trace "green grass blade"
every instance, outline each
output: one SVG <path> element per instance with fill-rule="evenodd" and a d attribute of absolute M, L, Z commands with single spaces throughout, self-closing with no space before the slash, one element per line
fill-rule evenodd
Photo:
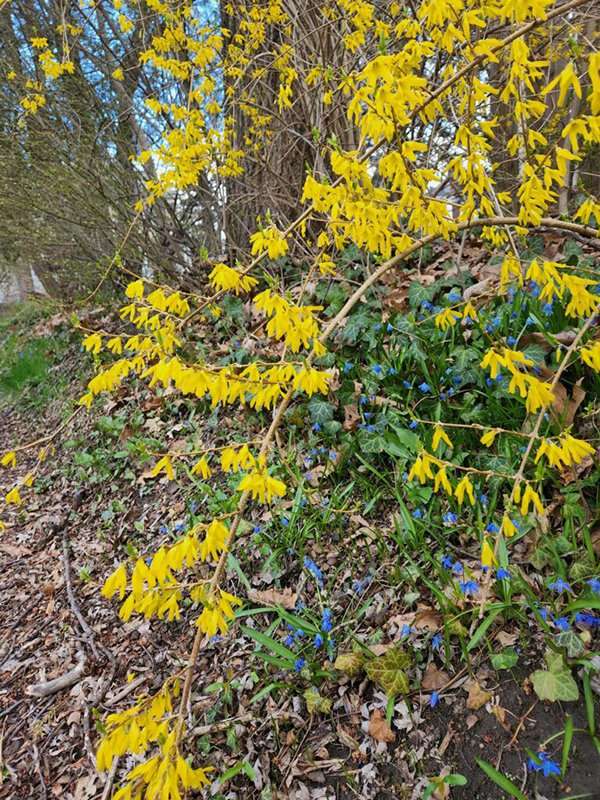
<path fill-rule="evenodd" d="M 590 676 L 588 672 L 583 672 L 583 687 L 586 711 L 586 716 L 590 733 L 594 738 L 596 731 L 594 700 L 591 685 Z"/>
<path fill-rule="evenodd" d="M 517 800 L 527 800 L 527 796 L 505 776 L 497 770 L 489 763 L 481 759 L 476 759 L 477 764 L 493 782 L 509 795 Z"/>
<path fill-rule="evenodd" d="M 467 652 L 472 651 L 478 644 L 484 636 L 496 618 L 505 607 L 503 603 L 501 606 L 494 609 L 490 612 L 484 621 L 480 624 L 467 645 Z"/>
<path fill-rule="evenodd" d="M 574 731 L 574 726 L 572 717 L 569 715 L 566 719 L 563 742 L 561 762 L 561 774 L 564 778 L 566 772 Z"/>
<path fill-rule="evenodd" d="M 279 656 L 293 665 L 298 657 L 295 653 L 277 641 L 263 633 L 242 625 L 241 628 L 242 632 L 254 640 L 267 650 Z"/>

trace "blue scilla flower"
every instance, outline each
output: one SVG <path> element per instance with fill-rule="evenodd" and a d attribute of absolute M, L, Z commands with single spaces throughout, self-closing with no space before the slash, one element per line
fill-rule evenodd
<path fill-rule="evenodd" d="M 390 376 L 394 376 L 397 374 L 397 370 L 393 367 L 389 367 L 388 370 L 388 375 Z"/>
<path fill-rule="evenodd" d="M 589 580 L 586 582 L 594 594 L 600 594 L 600 579 L 596 578 L 593 578 Z"/>
<path fill-rule="evenodd" d="M 575 616 L 575 621 L 582 624 L 592 627 L 600 627 L 600 619 L 594 615 L 588 612 L 583 611 L 581 612 L 577 612 Z"/>
<path fill-rule="evenodd" d="M 496 575 L 497 579 L 500 580 L 510 580 L 511 576 L 509 571 L 502 567 L 497 570 Z"/>
<path fill-rule="evenodd" d="M 560 776 L 561 772 L 559 765 L 553 761 L 543 752 L 537 752 L 537 760 L 530 758 L 528 760 L 528 767 L 531 771 L 540 772 L 546 777 L 553 775 Z"/>
<path fill-rule="evenodd" d="M 373 424 L 368 423 L 370 424 L 359 424 L 359 427 L 363 429 L 368 433 L 374 433 L 376 430 L 376 426 Z"/>
<path fill-rule="evenodd" d="M 509 287 L 507 291 L 507 296 L 509 301 L 512 302 L 515 298 L 516 293 L 514 287 Z"/>
<path fill-rule="evenodd" d="M 374 416 L 374 412 L 364 412 L 364 416 L 365 420 L 369 420 L 370 419 Z"/>
<path fill-rule="evenodd" d="M 452 378 L 452 382 L 457 386 L 459 386 L 462 382 L 463 378 L 459 375 L 454 375 Z"/>
<path fill-rule="evenodd" d="M 461 292 L 460 292 L 456 290 L 452 290 L 448 295 L 447 298 L 449 302 L 454 303 L 459 302 L 462 296 Z"/>
<path fill-rule="evenodd" d="M 568 592 L 572 591 L 570 584 L 559 577 L 554 581 L 553 581 L 548 584 L 548 588 L 557 593 Z"/>
<path fill-rule="evenodd" d="M 570 626 L 569 622 L 567 617 L 555 617 L 553 621 L 555 626 L 560 630 L 565 631 L 569 630 Z"/>
<path fill-rule="evenodd" d="M 412 517 L 415 519 L 422 519 L 424 515 L 424 514 L 423 510 L 419 508 L 416 508 L 412 513 Z"/>
<path fill-rule="evenodd" d="M 372 370 L 375 375 L 379 376 L 383 374 L 383 368 L 381 364 L 375 364 L 372 366 Z"/>
<path fill-rule="evenodd" d="M 443 555 L 441 559 L 441 565 L 446 569 L 450 569 L 452 568 L 454 563 L 452 557 L 449 555 Z"/>
<path fill-rule="evenodd" d="M 513 336 L 508 336 L 506 341 L 507 341 L 508 346 L 512 348 L 513 347 L 517 344 L 517 338 Z"/>
<path fill-rule="evenodd" d="M 410 424 L 409 422 L 409 427 L 411 430 L 415 430 L 418 426 L 418 422 L 415 420 L 411 420 Z"/>
<path fill-rule="evenodd" d="M 542 312 L 543 312 L 545 316 L 551 316 L 553 312 L 554 308 L 553 304 L 554 303 L 550 302 L 548 303 L 544 303 L 542 306 Z"/>
<path fill-rule="evenodd" d="M 166 535 L 168 532 L 168 527 L 164 524 L 159 527 L 159 533 L 162 535 Z"/>
<path fill-rule="evenodd" d="M 467 580 L 459 582 L 459 587 L 461 592 L 467 597 L 476 595 L 479 591 L 479 587 L 476 581 L 472 580 Z"/>
<path fill-rule="evenodd" d="M 439 694 L 437 691 L 433 691 L 430 696 L 430 702 L 429 700 L 430 707 L 435 708 L 439 701 Z"/>
<path fill-rule="evenodd" d="M 374 327 L 375 332 L 381 331 L 382 325 L 381 323 L 376 323 Z"/>
<path fill-rule="evenodd" d="M 425 381 L 418 385 L 418 389 L 424 394 L 428 393 L 432 390 L 428 383 Z"/>
<path fill-rule="evenodd" d="M 401 637 L 404 638 L 410 636 L 412 632 L 412 627 L 408 624 L 404 624 L 401 629 Z"/>
<path fill-rule="evenodd" d="M 258 524 L 254 526 L 253 531 L 253 532 L 255 535 L 260 533 L 262 529 L 261 525 L 258 525 Z"/>
<path fill-rule="evenodd" d="M 455 562 L 452 567 L 452 572 L 457 575 L 459 575 L 463 574 L 464 570 L 464 569 L 463 565 L 459 562 Z"/>
<path fill-rule="evenodd" d="M 490 522 L 486 527 L 486 532 L 494 534 L 499 532 L 499 528 L 497 524 L 493 522 Z"/>
<path fill-rule="evenodd" d="M 332 621 L 332 613 L 330 609 L 326 608 L 323 611 L 321 623 L 321 630 L 325 633 L 331 632 L 333 626 Z"/>
<path fill-rule="evenodd" d="M 366 405 L 368 402 L 368 398 L 364 395 L 360 395 L 359 401 L 360 405 Z"/>
<path fill-rule="evenodd" d="M 434 650 L 438 650 L 442 647 L 443 638 L 441 633 L 435 633 L 431 640 L 431 645 Z"/>
<path fill-rule="evenodd" d="M 292 634 L 290 633 L 289 632 L 284 640 L 284 644 L 288 647 L 292 647 L 294 644 L 294 638 Z"/>
<path fill-rule="evenodd" d="M 535 281 L 531 280 L 528 285 L 528 290 L 532 295 L 535 299 L 539 296 L 540 292 L 540 288 L 539 284 Z"/>
<path fill-rule="evenodd" d="M 479 503 L 480 502 L 485 508 L 488 504 L 488 498 L 486 494 L 481 492 L 478 496 Z"/>
<path fill-rule="evenodd" d="M 341 371 L 345 374 L 346 374 L 351 371 L 353 367 L 353 363 L 348 361 L 346 361 L 343 366 Z"/>
<path fill-rule="evenodd" d="M 289 526 L 289 519 L 286 517 L 282 517 L 281 520 L 281 524 L 285 527 Z"/>
<path fill-rule="evenodd" d="M 411 389 L 412 385 L 408 380 L 404 379 L 402 382 L 403 387 L 407 389 Z"/>
<path fill-rule="evenodd" d="M 487 377 L 485 381 L 487 386 L 490 387 L 494 384 L 493 378 Z"/>
<path fill-rule="evenodd" d="M 323 636 L 319 633 L 315 635 L 313 642 L 315 648 L 318 649 L 322 647 L 324 642 L 324 640 Z"/>
<path fill-rule="evenodd" d="M 304 667 L 306 663 L 306 662 L 305 658 L 301 657 L 300 657 L 296 659 L 294 666 L 295 671 L 299 673 Z"/>
<path fill-rule="evenodd" d="M 320 588 L 324 587 L 323 586 L 323 577 L 322 573 L 320 569 L 314 561 L 308 557 L 304 557 L 304 567 L 309 571 L 316 581 Z"/>
<path fill-rule="evenodd" d="M 428 311 L 432 310 L 433 306 L 431 302 L 427 300 L 423 300 L 421 304 L 421 308 L 426 311 Z"/>
<path fill-rule="evenodd" d="M 388 322 L 386 326 L 386 330 L 389 334 L 390 333 L 394 330 L 394 328 L 392 324 Z"/>
<path fill-rule="evenodd" d="M 443 522 L 447 524 L 456 524 L 458 520 L 458 517 L 456 513 L 449 511 L 444 513 L 442 517 Z"/>
<path fill-rule="evenodd" d="M 321 431 L 321 425 L 319 422 L 315 422 L 312 426 L 312 430 L 315 432 L 317 432 Z"/>

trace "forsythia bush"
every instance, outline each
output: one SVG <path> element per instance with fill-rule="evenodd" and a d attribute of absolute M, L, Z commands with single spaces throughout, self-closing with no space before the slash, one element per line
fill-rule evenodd
<path fill-rule="evenodd" d="M 186 84 L 187 103 L 174 106 L 164 91 L 144 101 L 152 112 L 168 114 L 172 122 L 158 145 L 136 155 L 141 165 L 152 159 L 158 168 L 134 214 L 170 192 L 191 190 L 202 175 L 243 178 L 245 156 L 268 146 L 272 124 L 292 111 L 297 95 L 307 93 L 322 109 L 324 162 L 305 178 L 299 218 L 284 228 L 276 226 L 277 209 L 266 208 L 249 242 L 250 258 L 244 263 L 212 263 L 204 295 L 176 291 L 140 275 L 127 285 L 121 331 L 89 331 L 83 346 L 98 357 L 98 369 L 80 403 L 92 412 L 97 398 L 134 379 L 196 399 L 201 409 L 230 405 L 264 412 L 269 424 L 261 440 L 194 452 L 165 452 L 155 463 L 152 475 L 185 481 L 186 467 L 206 480 L 217 471 L 239 473 L 237 513 L 226 518 L 206 519 L 173 543 L 131 564 L 120 564 L 104 583 L 103 596 L 118 599 L 123 621 L 135 614 L 177 620 L 187 599 L 197 608 L 195 637 L 187 669 L 167 680 L 159 693 L 107 718 L 97 757 L 99 770 L 109 770 L 116 756 L 145 754 L 116 795 L 117 800 L 172 800 L 209 783 L 207 768 L 191 766 L 185 752 L 185 732 L 194 669 L 205 637 L 226 632 L 242 600 L 227 591 L 226 561 L 248 503 L 275 503 L 286 494 L 272 446 L 288 406 L 298 397 L 327 394 L 335 373 L 324 365 L 337 330 L 368 290 L 383 276 L 433 240 L 462 238 L 472 229 L 501 264 L 498 281 L 481 295 L 432 312 L 440 340 L 467 326 L 477 326 L 483 310 L 535 285 L 540 301 L 563 309 L 576 332 L 568 345 L 557 344 L 555 372 L 547 379 L 515 344 L 486 327 L 487 350 L 479 366 L 492 381 L 504 375 L 510 393 L 520 398 L 532 422 L 526 429 L 485 428 L 477 433 L 485 447 L 496 448 L 503 437 L 520 436 L 525 446 L 515 474 L 485 473 L 503 482 L 504 502 L 499 530 L 481 534 L 481 562 L 489 570 L 477 602 L 482 610 L 494 591 L 490 575 L 516 531 L 514 514 L 545 514 L 541 462 L 558 469 L 580 463 L 594 448 L 565 427 L 553 409 L 560 377 L 578 359 L 591 371 L 600 372 L 600 345 L 593 326 L 599 303 L 597 275 L 548 258 L 524 259 L 521 252 L 527 232 L 541 227 L 598 239 L 600 203 L 579 177 L 579 166 L 600 141 L 600 58 L 585 27 L 592 4 L 583 0 L 420 0 L 410 4 L 323 0 L 318 9 L 319 24 L 335 28 L 348 55 L 346 70 L 323 63 L 297 65 L 293 4 L 278 0 L 230 4 L 226 11 L 238 21 L 237 32 L 202 24 L 192 0 L 113 1 L 117 21 L 126 34 L 138 14 L 158 15 L 161 29 L 140 59 L 163 83 Z M 222 366 L 185 359 L 188 332 L 219 318 L 226 294 L 243 295 L 264 320 L 261 334 L 279 345 L 272 360 Z M 445 494 L 450 507 L 474 506 L 481 472 L 453 448 L 455 423 L 444 424 L 444 404 L 438 419 L 420 420 L 430 430 L 407 478 Z M 309 286 L 336 275 L 338 255 L 351 245 L 372 255 L 375 267 L 332 320 L 323 326 L 320 307 L 309 304 Z M 78 33 L 65 29 L 62 56 L 41 36 L 30 41 L 45 79 L 31 85 L 21 103 L 26 114 L 34 114 L 54 81 L 73 69 L 69 54 Z M 311 253 L 298 286 L 281 286 L 265 265 L 292 252 Z M 328 108 L 342 108 L 356 135 L 356 148 L 346 150 L 327 129 Z M 278 79 L 271 109 L 253 103 L 253 87 L 269 68 Z M 565 186 L 576 189 L 577 205 L 571 218 L 556 211 Z M 34 474 L 8 492 L 5 503 L 19 505 Z M 501 186 L 502 162 L 511 157 L 515 162 L 514 184 Z M 236 129 L 231 107 L 242 110 L 246 121 L 243 138 Z M 15 467 L 18 449 L 2 456 L 3 467 Z M 275 50 L 270 50 L 268 31 L 276 27 L 281 33 Z M 212 577 L 204 579 L 196 567 L 203 562 L 213 565 Z"/>

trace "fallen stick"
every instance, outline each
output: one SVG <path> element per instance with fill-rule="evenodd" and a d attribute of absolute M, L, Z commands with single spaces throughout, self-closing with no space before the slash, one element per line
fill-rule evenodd
<path fill-rule="evenodd" d="M 46 697 L 74 685 L 80 681 L 84 674 L 85 668 L 85 661 L 81 661 L 76 667 L 59 677 L 49 681 L 33 685 L 26 689 L 26 694 L 37 697 Z"/>

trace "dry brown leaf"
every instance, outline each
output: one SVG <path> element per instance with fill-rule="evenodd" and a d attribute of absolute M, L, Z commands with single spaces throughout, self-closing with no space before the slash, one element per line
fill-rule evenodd
<path fill-rule="evenodd" d="M 466 721 L 466 726 L 468 730 L 475 726 L 479 721 L 479 717 L 475 714 L 471 714 L 466 717 L 465 723 Z"/>
<path fill-rule="evenodd" d="M 492 694 L 481 687 L 477 681 L 471 681 L 468 686 L 468 699 L 467 697 L 466 707 L 471 710 L 478 710 L 488 702 L 491 698 Z"/>
<path fill-rule="evenodd" d="M 440 670 L 433 662 L 430 662 L 425 671 L 421 684 L 423 689 L 428 690 L 439 690 L 445 687 L 449 683 L 450 679 L 449 675 L 444 670 Z"/>
<path fill-rule="evenodd" d="M 431 607 L 423 606 L 418 606 L 414 621 L 414 628 L 421 630 L 428 630 L 435 633 L 440 628 L 442 621 L 441 615 Z"/>
<path fill-rule="evenodd" d="M 496 634 L 495 638 L 503 647 L 507 647 L 513 645 L 517 641 L 518 637 L 518 633 L 509 633 L 505 631 L 501 631 Z"/>
<path fill-rule="evenodd" d="M 347 431 L 351 431 L 357 428 L 361 418 L 358 408 L 356 404 L 348 404 L 343 407 L 344 413 L 343 429 Z"/>
<path fill-rule="evenodd" d="M 395 735 L 386 720 L 383 711 L 380 709 L 375 709 L 372 713 L 370 719 L 368 729 L 369 734 L 375 739 L 380 742 L 393 742 L 395 739 Z"/>
<path fill-rule="evenodd" d="M 15 545 L 8 543 L 0 543 L 0 552 L 4 553 L 12 557 L 18 557 L 30 554 L 30 550 L 24 546 L 20 545 Z"/>
<path fill-rule="evenodd" d="M 252 601 L 261 604 L 267 605 L 280 606 L 286 609 L 291 610 L 295 608 L 297 600 L 297 593 L 288 588 L 278 592 L 276 589 L 260 590 L 251 589 L 247 591 L 247 597 Z"/>

